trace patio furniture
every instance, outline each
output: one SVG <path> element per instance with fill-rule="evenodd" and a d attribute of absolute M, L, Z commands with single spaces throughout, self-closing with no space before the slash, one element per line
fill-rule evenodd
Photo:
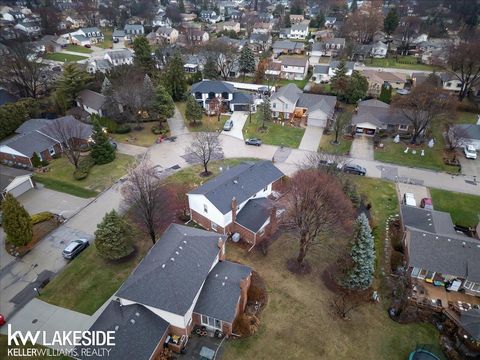
<path fill-rule="evenodd" d="M 204 346 L 201 348 L 200 355 L 201 360 L 213 360 L 213 359 L 215 355 L 215 351 L 205 346 Z"/>

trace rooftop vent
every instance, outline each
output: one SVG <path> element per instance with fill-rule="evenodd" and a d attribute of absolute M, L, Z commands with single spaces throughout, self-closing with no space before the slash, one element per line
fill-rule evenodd
<path fill-rule="evenodd" d="M 181 246 L 178 247 L 180 248 L 178 249 L 183 250 L 183 247 Z"/>
<path fill-rule="evenodd" d="M 234 185 L 235 184 L 238 184 L 238 180 L 233 180 Z"/>
<path fill-rule="evenodd" d="M 173 262 L 174 260 L 173 256 L 172 258 L 169 259 Z"/>
<path fill-rule="evenodd" d="M 424 236 L 422 237 L 426 237 L 426 234 L 425 233 L 421 234 Z"/>
<path fill-rule="evenodd" d="M 166 265 L 164 264 L 162 264 L 162 269 L 164 269 Z"/>
<path fill-rule="evenodd" d="M 116 325 L 115 327 L 115 331 L 118 331 L 119 329 L 119 325 Z"/>
<path fill-rule="evenodd" d="M 228 276 L 225 276 L 225 280 L 228 280 Z"/>
<path fill-rule="evenodd" d="M 174 253 L 177 255 L 179 255 L 179 252 L 177 251 Z"/>
<path fill-rule="evenodd" d="M 222 282 L 222 286 L 225 286 L 225 282 Z"/>
<path fill-rule="evenodd" d="M 135 316 L 139 317 L 141 315 L 139 314 L 141 313 L 137 312 L 136 311 Z"/>
<path fill-rule="evenodd" d="M 187 241 L 185 240 L 182 241 L 184 242 L 182 243 L 187 244 Z"/>
<path fill-rule="evenodd" d="M 135 324 L 135 320 L 133 319 L 132 319 L 129 321 L 133 324 Z"/>
<path fill-rule="evenodd" d="M 218 276 L 218 274 L 215 274 L 216 279 Z"/>
<path fill-rule="evenodd" d="M 466 244 L 466 242 L 462 242 L 462 245 L 465 246 Z"/>
<path fill-rule="evenodd" d="M 448 242 L 451 242 L 451 239 L 447 239 Z"/>

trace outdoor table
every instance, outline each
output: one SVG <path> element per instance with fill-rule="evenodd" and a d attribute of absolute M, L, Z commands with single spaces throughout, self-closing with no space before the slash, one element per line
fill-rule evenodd
<path fill-rule="evenodd" d="M 215 351 L 205 346 L 204 345 L 201 349 L 200 354 L 202 360 L 211 360 L 213 359 L 215 355 Z"/>

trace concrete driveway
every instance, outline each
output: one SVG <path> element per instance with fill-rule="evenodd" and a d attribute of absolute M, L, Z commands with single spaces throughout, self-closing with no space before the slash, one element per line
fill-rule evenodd
<path fill-rule="evenodd" d="M 317 152 L 320 144 L 321 139 L 324 129 L 323 127 L 307 126 L 306 128 L 299 147 L 300 150 L 306 150 L 310 151 Z"/>
<path fill-rule="evenodd" d="M 171 118 L 167 119 L 171 135 L 176 136 L 188 133 L 189 131 L 185 124 L 182 114 L 180 112 L 177 107 L 175 107 L 174 116 Z"/>
<path fill-rule="evenodd" d="M 476 160 L 470 159 L 466 159 L 463 153 L 463 152 L 457 155 L 461 165 L 461 170 L 462 174 L 469 176 L 475 176 L 479 181 L 480 179 L 480 158 L 479 156 Z"/>
<path fill-rule="evenodd" d="M 365 136 L 355 136 L 354 140 L 353 140 L 350 152 L 352 158 L 366 160 L 374 160 L 374 154 L 373 139 Z"/>
<path fill-rule="evenodd" d="M 243 128 L 248 117 L 248 113 L 239 111 L 234 111 L 236 112 L 233 112 L 230 118 L 233 122 L 233 128 L 229 131 L 224 131 L 220 132 L 224 135 L 226 135 L 231 136 L 241 140 L 244 140 L 243 133 Z"/>
<path fill-rule="evenodd" d="M 122 143 L 118 142 L 120 143 L 117 143 L 117 152 L 128 155 L 136 157 L 140 157 L 144 155 L 143 154 L 147 152 L 148 148 L 140 146 L 130 144 Z"/>
<path fill-rule="evenodd" d="M 49 211 L 56 214 L 61 214 L 67 219 L 90 202 L 92 199 L 86 199 L 55 191 L 46 188 L 41 184 L 37 184 L 37 188 L 28 191 L 17 198 L 30 214 L 32 214 L 44 211 Z"/>

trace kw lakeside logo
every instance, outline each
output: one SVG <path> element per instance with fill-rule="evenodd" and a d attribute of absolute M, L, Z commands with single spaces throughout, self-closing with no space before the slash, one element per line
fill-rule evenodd
<path fill-rule="evenodd" d="M 85 358 L 93 356 L 100 357 L 108 357 L 112 349 L 115 345 L 115 331 L 53 331 L 53 338 L 45 331 L 27 331 L 23 332 L 19 330 L 13 331 L 11 324 L 8 324 L 8 331 L 7 356 L 14 357 L 37 357 L 39 356 L 48 357 L 64 355 L 76 358 L 80 357 Z M 47 347 L 34 347 L 37 345 L 42 345 Z"/>

